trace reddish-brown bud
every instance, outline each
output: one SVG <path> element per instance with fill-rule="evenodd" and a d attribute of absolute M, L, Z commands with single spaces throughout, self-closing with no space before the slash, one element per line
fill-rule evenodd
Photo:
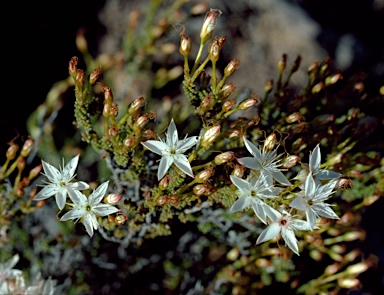
<path fill-rule="evenodd" d="M 274 83 L 273 79 L 271 80 L 270 80 L 265 83 L 264 90 L 266 94 L 268 94 L 272 91 Z"/>
<path fill-rule="evenodd" d="M 104 202 L 105 204 L 114 205 L 118 203 L 122 198 L 122 196 L 118 194 L 109 194 L 104 197 Z"/>
<path fill-rule="evenodd" d="M 147 139 L 147 140 L 152 139 L 156 137 L 156 133 L 152 130 L 150 129 L 146 129 L 148 130 L 145 130 L 142 134 L 143 137 Z"/>
<path fill-rule="evenodd" d="M 120 214 L 116 216 L 114 220 L 116 225 L 120 225 L 118 226 L 125 224 L 125 222 L 126 222 L 128 218 L 127 216 L 123 214 Z"/>
<path fill-rule="evenodd" d="M 291 155 L 287 157 L 282 161 L 282 166 L 283 168 L 287 168 L 287 169 L 291 168 L 296 165 L 299 160 L 300 160 L 299 156 L 295 155 Z"/>
<path fill-rule="evenodd" d="M 181 38 L 179 52 L 184 56 L 188 55 L 191 51 L 192 42 L 188 36 L 182 36 Z"/>
<path fill-rule="evenodd" d="M 108 117 L 112 118 L 116 118 L 117 117 L 119 112 L 118 105 L 119 104 L 113 103 L 109 106 L 108 111 Z"/>
<path fill-rule="evenodd" d="M 222 109 L 225 113 L 226 112 L 230 111 L 235 104 L 236 104 L 236 100 L 232 99 L 229 100 L 225 102 L 224 103 L 222 107 Z"/>
<path fill-rule="evenodd" d="M 295 112 L 291 114 L 285 118 L 285 120 L 287 123 L 291 123 L 300 122 L 298 123 L 305 121 L 305 117 L 298 112 Z"/>
<path fill-rule="evenodd" d="M 137 113 L 140 109 L 141 108 L 146 105 L 146 99 L 144 97 L 140 97 L 138 98 L 137 98 L 133 101 L 130 104 L 128 108 L 128 114 L 132 115 Z"/>
<path fill-rule="evenodd" d="M 270 134 L 266 139 L 264 143 L 264 148 L 269 151 L 273 150 L 277 143 L 277 137 L 275 133 L 274 132 Z"/>
<path fill-rule="evenodd" d="M 30 169 L 29 178 L 30 180 L 33 179 L 39 175 L 42 169 L 42 164 L 39 165 L 35 167 L 31 170 Z"/>
<path fill-rule="evenodd" d="M 17 163 L 17 167 L 19 171 L 23 171 L 25 169 L 26 163 L 25 159 L 21 157 L 19 159 L 18 157 Z"/>
<path fill-rule="evenodd" d="M 23 157 L 27 157 L 29 155 L 33 148 L 34 144 L 34 143 L 33 139 L 30 138 L 26 140 L 21 150 L 20 155 Z"/>
<path fill-rule="evenodd" d="M 301 56 L 297 56 L 293 64 L 292 65 L 291 69 L 291 73 L 293 73 L 297 71 L 299 69 L 301 61 Z"/>
<path fill-rule="evenodd" d="M 235 157 L 235 153 L 231 151 L 227 151 L 229 152 L 225 152 L 218 155 L 214 158 L 214 161 L 216 165 L 221 165 L 228 162 L 232 161 Z"/>
<path fill-rule="evenodd" d="M 201 139 L 201 144 L 203 147 L 207 147 L 213 143 L 219 135 L 221 126 L 220 125 L 216 125 L 211 127 L 210 127 L 206 130 Z"/>
<path fill-rule="evenodd" d="M 129 137 L 127 137 L 124 141 L 124 147 L 129 150 L 130 150 L 135 146 L 136 142 L 135 138 Z"/>
<path fill-rule="evenodd" d="M 308 71 L 308 76 L 311 78 L 315 77 L 319 64 L 318 61 L 315 61 L 309 66 Z"/>
<path fill-rule="evenodd" d="M 281 58 L 278 62 L 277 67 L 278 65 L 278 69 L 280 72 L 281 73 L 285 70 L 286 66 L 287 56 L 287 54 L 283 54 Z"/>
<path fill-rule="evenodd" d="M 236 84 L 232 82 L 229 83 L 224 85 L 221 90 L 219 96 L 220 94 L 220 99 L 224 100 L 225 99 L 231 95 L 235 90 L 236 88 Z"/>
<path fill-rule="evenodd" d="M 202 42 L 203 43 L 207 42 L 212 36 L 213 31 L 218 19 L 220 16 L 222 12 L 220 10 L 216 9 L 210 9 L 210 10 L 207 14 L 205 19 L 200 33 L 200 37 Z"/>
<path fill-rule="evenodd" d="M 234 168 L 234 169 L 231 174 L 234 176 L 241 178 L 244 176 L 244 173 L 246 169 L 244 166 L 237 164 L 236 164 Z"/>
<path fill-rule="evenodd" d="M 224 74 L 227 76 L 231 76 L 239 67 L 240 64 L 238 60 L 236 59 L 232 59 L 234 60 L 231 60 L 225 68 L 224 70 Z"/>
<path fill-rule="evenodd" d="M 69 68 L 68 66 L 69 74 L 74 80 L 76 78 L 77 72 L 78 57 L 74 56 L 75 57 L 72 57 L 69 63 Z"/>
<path fill-rule="evenodd" d="M 210 60 L 215 62 L 219 60 L 220 50 L 219 44 L 217 42 L 213 41 L 210 45 L 208 49 L 209 55 Z"/>
<path fill-rule="evenodd" d="M 113 101 L 113 96 L 111 88 L 108 86 L 104 86 L 102 89 L 102 90 L 104 94 L 104 103 L 109 104 L 111 104 Z"/>
<path fill-rule="evenodd" d="M 351 188 L 352 186 L 352 180 L 350 179 L 345 178 L 341 178 L 336 181 L 336 189 L 341 189 L 345 190 Z"/>
<path fill-rule="evenodd" d="M 332 85 L 343 79 L 342 75 L 341 73 L 337 73 L 337 74 L 330 76 L 328 76 L 325 80 L 325 85 L 327 86 Z"/>
<path fill-rule="evenodd" d="M 179 204 L 179 200 L 177 196 L 173 196 L 169 198 L 169 202 L 172 206 L 177 207 Z"/>
<path fill-rule="evenodd" d="M 9 160 L 13 160 L 16 156 L 19 149 L 19 146 L 13 142 L 9 143 L 10 146 L 9 147 L 7 150 L 6 154 L 6 158 Z"/>
<path fill-rule="evenodd" d="M 161 179 L 158 186 L 159 186 L 160 190 L 164 190 L 168 187 L 169 183 L 169 176 L 167 175 Z"/>
<path fill-rule="evenodd" d="M 251 94 L 251 97 L 243 101 L 239 104 L 238 109 L 242 110 L 246 110 L 255 105 L 260 102 L 259 101 L 259 100 L 255 94 Z"/>
<path fill-rule="evenodd" d="M 141 116 L 136 120 L 136 121 L 134 125 L 138 128 L 141 129 L 149 122 L 149 119 L 147 115 L 146 114 Z"/>
<path fill-rule="evenodd" d="M 108 129 L 108 135 L 112 138 L 116 138 L 118 135 L 118 130 L 116 126 L 114 125 L 110 125 Z"/>
<path fill-rule="evenodd" d="M 157 205 L 159 206 L 163 206 L 167 204 L 169 201 L 168 197 L 166 196 L 161 196 L 157 201 Z"/>
<path fill-rule="evenodd" d="M 198 184 L 193 187 L 193 191 L 196 196 L 200 196 L 204 195 L 204 194 L 208 189 L 208 185 L 204 184 Z"/>
<path fill-rule="evenodd" d="M 211 167 L 207 167 L 206 169 L 198 173 L 195 177 L 195 181 L 201 183 L 206 182 L 214 173 L 215 172 L 213 168 Z"/>
<path fill-rule="evenodd" d="M 96 69 L 90 74 L 89 81 L 91 85 L 92 83 L 92 85 L 96 83 L 101 73 L 101 69 L 100 67 Z"/>
<path fill-rule="evenodd" d="M 80 69 L 78 69 L 76 75 L 75 80 L 75 84 L 79 87 L 83 87 L 85 82 L 84 73 L 84 71 Z"/>

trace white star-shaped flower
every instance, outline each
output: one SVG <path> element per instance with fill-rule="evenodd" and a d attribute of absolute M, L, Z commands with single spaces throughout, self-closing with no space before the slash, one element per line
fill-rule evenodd
<path fill-rule="evenodd" d="M 108 187 L 108 181 L 102 184 L 87 197 L 79 191 L 75 190 L 69 190 L 69 195 L 74 204 L 70 205 L 74 208 L 62 216 L 60 220 L 63 221 L 74 219 L 80 220 L 84 225 L 89 236 L 92 237 L 93 235 L 93 230 L 97 230 L 99 226 L 96 216 L 104 216 L 115 213 L 119 211 L 116 207 L 106 204 L 99 204 L 105 195 Z"/>
<path fill-rule="evenodd" d="M 312 174 L 316 183 L 316 184 L 320 184 L 321 179 L 322 180 L 329 180 L 338 178 L 342 176 L 342 174 L 329 170 L 320 170 L 321 156 L 319 144 L 318 143 L 312 152 L 309 157 L 309 170 Z"/>
<path fill-rule="evenodd" d="M 235 212 L 242 210 L 250 205 L 254 211 L 256 215 L 262 222 L 266 224 L 266 207 L 270 207 L 262 200 L 268 198 L 277 198 L 276 193 L 273 188 L 266 181 L 265 177 L 261 176 L 259 178 L 253 177 L 248 181 L 242 179 L 238 177 L 230 175 L 230 178 L 233 184 L 237 187 L 240 192 L 239 197 L 235 203 L 231 206 L 230 211 Z"/>
<path fill-rule="evenodd" d="M 244 137 L 244 142 L 247 149 L 254 157 L 245 157 L 238 159 L 238 162 L 248 168 L 260 171 L 262 175 L 266 175 L 268 183 L 272 183 L 272 178 L 279 182 L 281 184 L 289 186 L 291 184 L 284 175 L 281 171 L 282 169 L 278 168 L 283 164 L 280 163 L 282 154 L 277 155 L 277 149 L 269 152 L 263 149 L 262 151 L 256 146 L 249 141 Z"/>
<path fill-rule="evenodd" d="M 337 182 L 334 180 L 324 185 L 317 185 L 311 174 L 308 174 L 306 181 L 305 180 L 304 196 L 299 195 L 290 203 L 290 207 L 292 207 L 305 212 L 307 220 L 312 230 L 315 226 L 317 216 L 322 216 L 328 218 L 335 219 L 339 219 L 339 218 L 330 207 L 331 206 L 323 201 L 327 200 L 334 192 L 333 190 Z"/>
<path fill-rule="evenodd" d="M 64 208 L 68 192 L 72 190 L 81 190 L 88 189 L 89 185 L 86 183 L 81 181 L 77 182 L 71 182 L 75 176 L 75 172 L 79 159 L 79 155 L 77 155 L 67 163 L 67 164 L 64 168 L 64 158 L 63 161 L 63 170 L 60 166 L 59 170 L 53 166 L 46 162 L 42 160 L 43 170 L 45 171 L 42 174 L 46 176 L 50 182 L 45 185 L 44 187 L 34 198 L 35 201 L 46 199 L 54 195 L 55 195 L 56 202 L 60 210 Z"/>
<path fill-rule="evenodd" d="M 261 233 L 256 242 L 258 244 L 269 240 L 275 237 L 280 233 L 284 240 L 286 244 L 293 252 L 299 255 L 298 242 L 294 234 L 294 230 L 311 230 L 310 226 L 307 221 L 296 219 L 289 213 L 285 211 L 280 212 L 270 207 L 266 208 L 269 212 L 267 213 L 271 220 L 271 222 L 267 228 Z"/>
<path fill-rule="evenodd" d="M 199 137 L 195 136 L 187 138 L 180 140 L 178 138 L 178 134 L 175 123 L 172 118 L 167 131 L 165 142 L 159 138 L 161 140 L 149 140 L 141 143 L 144 146 L 153 152 L 162 156 L 159 166 L 158 171 L 158 180 L 162 179 L 166 173 L 173 163 L 182 171 L 189 176 L 194 177 L 190 164 L 187 158 L 183 153 L 195 145 L 198 141 Z"/>

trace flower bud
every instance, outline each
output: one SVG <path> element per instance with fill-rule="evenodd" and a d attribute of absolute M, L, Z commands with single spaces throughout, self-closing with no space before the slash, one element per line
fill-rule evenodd
<path fill-rule="evenodd" d="M 161 196 L 157 201 L 157 205 L 159 206 L 163 206 L 167 204 L 169 201 L 167 196 Z"/>
<path fill-rule="evenodd" d="M 149 121 L 149 119 L 147 115 L 146 114 L 141 116 L 136 120 L 136 121 L 134 125 L 136 127 L 140 129 L 142 129 Z"/>
<path fill-rule="evenodd" d="M 288 123 L 292 123 L 305 121 L 305 117 L 303 116 L 298 112 L 295 112 L 291 114 L 285 118 L 285 121 Z"/>
<path fill-rule="evenodd" d="M 219 18 L 222 12 L 220 10 L 216 9 L 210 9 L 210 10 L 207 14 L 202 27 L 200 34 L 201 42 L 205 43 L 212 37 L 212 33 L 217 22 L 218 16 Z"/>
<path fill-rule="evenodd" d="M 21 156 L 23 157 L 27 157 L 29 155 L 33 148 L 34 144 L 34 143 L 33 139 L 30 138 L 26 140 L 24 144 L 20 153 Z"/>
<path fill-rule="evenodd" d="M 114 125 L 110 125 L 108 128 L 108 133 L 109 137 L 114 138 L 116 138 L 118 135 L 118 130 L 116 126 Z"/>
<path fill-rule="evenodd" d="M 108 117 L 115 119 L 118 115 L 119 111 L 118 108 L 118 104 L 114 103 L 113 103 L 108 107 L 107 111 L 108 109 Z"/>
<path fill-rule="evenodd" d="M 223 86 L 220 92 L 220 99 L 224 100 L 225 99 L 231 95 L 235 90 L 236 88 L 236 84 L 232 82 L 229 83 Z"/>
<path fill-rule="evenodd" d="M 13 160 L 16 156 L 19 148 L 19 146 L 13 142 L 9 143 L 10 146 L 9 147 L 7 150 L 6 154 L 6 158 L 9 160 Z"/>
<path fill-rule="evenodd" d="M 291 68 L 291 73 L 293 73 L 297 71 L 299 69 L 301 61 L 301 56 L 297 56 Z"/>
<path fill-rule="evenodd" d="M 251 94 L 251 97 L 243 101 L 239 104 L 238 109 L 242 110 L 246 110 L 255 105 L 260 102 L 259 101 L 259 100 L 255 94 Z"/>
<path fill-rule="evenodd" d="M 236 129 L 232 130 L 230 130 L 230 131 L 226 137 L 229 139 L 231 139 L 231 140 L 239 138 L 241 135 L 241 131 Z"/>
<path fill-rule="evenodd" d="M 341 73 L 337 73 L 337 74 L 330 76 L 328 76 L 325 80 L 325 85 L 327 86 L 332 85 L 343 79 L 342 75 Z"/>
<path fill-rule="evenodd" d="M 38 176 L 42 169 L 42 164 L 39 165 L 35 167 L 31 170 L 30 170 L 28 178 L 31 180 L 32 179 L 33 179 Z"/>
<path fill-rule="evenodd" d="M 291 168 L 296 165 L 296 163 L 300 160 L 299 156 L 295 155 L 291 155 L 287 157 L 282 161 L 282 167 L 287 169 Z"/>
<path fill-rule="evenodd" d="M 188 36 L 182 36 L 181 38 L 179 51 L 183 56 L 187 56 L 191 51 L 192 42 Z"/>
<path fill-rule="evenodd" d="M 159 185 L 158 185 L 160 190 L 164 190 L 168 187 L 169 183 L 169 176 L 167 175 L 161 179 L 159 183 Z"/>
<path fill-rule="evenodd" d="M 223 112 L 227 112 L 231 110 L 234 105 L 236 104 L 236 100 L 232 99 L 225 101 L 222 107 Z"/>
<path fill-rule="evenodd" d="M 89 83 L 93 85 L 94 84 L 95 84 L 99 77 L 101 73 L 101 69 L 100 67 L 96 69 L 90 74 L 89 81 Z"/>
<path fill-rule="evenodd" d="M 36 208 L 41 208 L 45 206 L 46 200 L 40 200 L 36 202 L 35 205 Z"/>
<path fill-rule="evenodd" d="M 236 59 L 232 59 L 225 68 L 224 71 L 224 75 L 229 76 L 230 76 L 238 69 L 240 64 L 238 60 Z"/>
<path fill-rule="evenodd" d="M 219 44 L 215 41 L 211 43 L 208 50 L 209 52 L 209 57 L 212 62 L 215 62 L 219 60 L 220 50 Z"/>
<path fill-rule="evenodd" d="M 309 66 L 308 71 L 308 76 L 311 78 L 315 77 L 318 67 L 319 64 L 318 61 L 315 61 Z"/>
<path fill-rule="evenodd" d="M 127 148 L 125 149 L 130 150 L 135 146 L 136 142 L 135 138 L 129 137 L 127 137 L 124 141 L 124 148 Z"/>
<path fill-rule="evenodd" d="M 116 225 L 120 225 L 119 226 L 124 224 L 127 220 L 128 218 L 127 216 L 123 214 L 120 214 L 116 216 L 114 220 Z"/>
<path fill-rule="evenodd" d="M 227 151 L 229 152 L 225 152 L 218 155 L 214 158 L 214 162 L 216 165 L 220 165 L 228 162 L 233 160 L 235 157 L 235 153 L 231 151 Z"/>
<path fill-rule="evenodd" d="M 287 54 L 283 54 L 280 60 L 279 60 L 277 65 L 278 67 L 279 72 L 282 73 L 285 69 L 286 68 Z"/>
<path fill-rule="evenodd" d="M 316 117 L 315 117 L 311 123 L 315 126 L 318 126 L 326 124 L 335 120 L 335 116 L 332 114 L 322 114 L 324 115 L 320 115 Z"/>
<path fill-rule="evenodd" d="M 85 82 L 84 75 L 84 71 L 80 69 L 78 69 L 76 75 L 75 80 L 75 84 L 79 87 L 83 87 Z"/>
<path fill-rule="evenodd" d="M 353 89 L 357 91 L 359 93 L 361 93 L 364 89 L 364 84 L 363 82 L 359 82 L 355 84 L 354 85 Z"/>
<path fill-rule="evenodd" d="M 173 196 L 169 198 L 169 202 L 172 206 L 177 207 L 179 204 L 179 200 L 177 196 Z"/>
<path fill-rule="evenodd" d="M 325 273 L 328 277 L 329 276 L 336 273 L 337 272 L 341 269 L 341 266 L 339 262 L 334 262 L 333 264 L 329 265 L 325 268 L 324 275 Z"/>
<path fill-rule="evenodd" d="M 233 171 L 232 171 L 231 175 L 241 178 L 244 176 L 244 173 L 246 169 L 244 166 L 237 164 L 236 164 Z"/>
<path fill-rule="evenodd" d="M 320 92 L 324 89 L 324 83 L 321 81 L 312 87 L 312 91 L 310 91 L 314 94 L 316 94 Z"/>
<path fill-rule="evenodd" d="M 341 189 L 345 190 L 351 188 L 352 186 L 352 180 L 350 179 L 345 178 L 341 178 L 336 181 L 336 185 L 335 188 L 337 189 Z"/>
<path fill-rule="evenodd" d="M 131 102 L 128 108 L 128 114 L 132 115 L 137 113 L 140 109 L 141 107 L 145 106 L 146 102 L 145 98 L 143 97 L 138 97 L 140 98 L 136 98 L 133 102 Z"/>
<path fill-rule="evenodd" d="M 355 289 L 357 289 L 360 285 L 361 284 L 359 279 L 355 278 L 339 278 L 337 281 L 339 287 L 350 290 Z"/>
<path fill-rule="evenodd" d="M 272 91 L 274 83 L 273 79 L 271 80 L 270 80 L 265 83 L 264 90 L 266 94 L 268 94 Z"/>
<path fill-rule="evenodd" d="M 122 196 L 117 194 L 108 194 L 108 195 L 104 197 L 104 203 L 110 205 L 114 205 L 118 203 L 122 198 Z"/>
<path fill-rule="evenodd" d="M 152 139 L 156 137 L 156 133 L 152 130 L 150 129 L 146 129 L 148 130 L 145 130 L 142 134 L 143 137 L 147 139 L 147 140 Z"/>
<path fill-rule="evenodd" d="M 74 56 L 75 57 L 72 57 L 69 63 L 69 68 L 68 66 L 69 74 L 74 80 L 76 78 L 77 72 L 78 57 Z"/>
<path fill-rule="evenodd" d="M 384 86 L 381 86 L 379 90 L 380 95 L 383 95 L 384 97 Z"/>
<path fill-rule="evenodd" d="M 23 157 L 19 157 L 21 158 L 18 158 L 17 163 L 17 167 L 19 171 L 23 171 L 25 169 L 26 163 L 25 159 Z"/>
<path fill-rule="evenodd" d="M 204 195 L 204 194 L 208 189 L 208 185 L 204 184 L 198 184 L 193 187 L 193 191 L 196 196 L 200 196 Z"/>
<path fill-rule="evenodd" d="M 268 151 L 269 151 L 273 150 L 277 143 L 277 138 L 275 133 L 274 132 L 270 134 L 266 139 L 264 143 L 264 148 Z"/>
<path fill-rule="evenodd" d="M 111 88 L 108 86 L 104 86 L 102 89 L 102 90 L 104 94 L 104 103 L 111 104 L 113 101 L 113 96 Z"/>
<path fill-rule="evenodd" d="M 195 177 L 195 181 L 199 183 L 202 183 L 207 181 L 214 173 L 215 172 L 213 168 L 211 167 L 207 167 L 206 169 L 198 173 Z"/>
<path fill-rule="evenodd" d="M 201 146 L 206 147 L 207 147 L 213 143 L 219 135 L 221 126 L 220 125 L 216 125 L 211 127 L 210 127 L 206 130 L 201 139 Z"/>
<path fill-rule="evenodd" d="M 76 37 L 75 42 L 77 47 L 79 51 L 83 53 L 88 51 L 88 45 L 86 40 L 85 37 L 84 33 L 85 33 L 83 29 L 80 29 L 76 35 Z"/>
<path fill-rule="evenodd" d="M 217 188 L 215 186 L 209 185 L 208 184 L 207 189 L 204 193 L 204 196 L 209 196 L 213 193 L 217 191 Z"/>

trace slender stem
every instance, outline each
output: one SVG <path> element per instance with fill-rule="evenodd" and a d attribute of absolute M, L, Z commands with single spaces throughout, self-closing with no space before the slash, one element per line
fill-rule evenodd
<path fill-rule="evenodd" d="M 194 66 L 193 66 L 191 74 L 194 74 L 199 65 L 200 61 L 203 48 L 204 48 L 205 42 L 201 42 L 200 45 L 198 53 L 195 60 Z"/>

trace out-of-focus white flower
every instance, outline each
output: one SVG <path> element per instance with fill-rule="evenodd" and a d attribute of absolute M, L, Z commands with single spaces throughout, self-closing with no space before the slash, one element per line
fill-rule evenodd
<path fill-rule="evenodd" d="M 267 228 L 261 233 L 256 242 L 258 244 L 269 240 L 275 237 L 280 233 L 284 240 L 286 244 L 293 252 L 299 255 L 298 242 L 294 234 L 294 230 L 311 230 L 310 226 L 307 221 L 296 219 L 289 213 L 285 211 L 280 212 L 270 207 L 265 209 L 268 210 L 267 215 L 271 218 L 271 222 Z"/>
<path fill-rule="evenodd" d="M 90 186 L 86 183 L 81 181 L 77 182 L 71 182 L 75 176 L 75 172 L 79 159 L 79 155 L 77 155 L 67 163 L 67 164 L 64 168 L 64 158 L 63 161 L 63 170 L 60 166 L 59 170 L 45 161 L 42 161 L 44 172 L 45 173 L 41 173 L 46 176 L 50 182 L 45 185 L 44 187 L 34 198 L 35 201 L 46 199 L 54 195 L 55 195 L 56 202 L 60 210 L 64 208 L 68 192 L 72 190 L 81 190 L 88 189 Z"/>
<path fill-rule="evenodd" d="M 115 213 L 119 211 L 116 207 L 106 204 L 99 204 L 105 195 L 108 187 L 108 181 L 102 184 L 87 197 L 83 194 L 77 190 L 70 190 L 68 191 L 70 199 L 72 200 L 74 204 L 69 204 L 74 208 L 62 216 L 60 220 L 64 221 L 72 219 L 81 219 L 81 221 L 84 225 L 89 236 L 92 237 L 93 235 L 93 230 L 97 230 L 99 226 L 96 216 L 104 216 Z"/>
<path fill-rule="evenodd" d="M 22 273 L 20 272 L 22 271 L 13 269 L 13 268 L 17 263 L 19 260 L 19 255 L 15 254 L 12 258 L 5 262 L 1 264 L 0 265 L 0 294 L 8 294 L 10 291 L 8 286 L 7 279 L 13 278 L 18 272 Z"/>
<path fill-rule="evenodd" d="M 282 169 L 278 168 L 283 164 L 280 163 L 282 154 L 277 155 L 277 149 L 269 152 L 266 150 L 260 150 L 257 146 L 253 144 L 244 137 L 244 142 L 247 149 L 254 157 L 245 157 L 238 159 L 238 162 L 248 168 L 260 171 L 262 175 L 266 175 L 268 183 L 272 183 L 272 178 L 279 182 L 281 184 L 289 186 L 291 184 L 284 175 L 281 171 Z"/>
<path fill-rule="evenodd" d="M 308 174 L 307 178 L 305 182 L 304 196 L 299 195 L 290 203 L 290 207 L 292 207 L 305 212 L 307 220 L 312 230 L 315 226 L 317 216 L 322 216 L 328 218 L 335 219 L 339 219 L 339 218 L 330 207 L 331 205 L 324 203 L 325 200 L 329 199 L 334 190 L 336 183 L 335 179 L 324 185 L 317 185 L 312 176 L 312 174 Z"/>
<path fill-rule="evenodd" d="M 329 170 L 320 170 L 321 156 L 319 144 L 318 143 L 312 152 L 309 157 L 309 171 L 313 176 L 316 183 L 316 184 L 320 184 L 321 179 L 322 180 L 329 180 L 338 178 L 342 176 L 342 174 Z"/>
<path fill-rule="evenodd" d="M 256 177 L 252 177 L 249 182 L 238 177 L 230 175 L 230 178 L 233 184 L 237 187 L 240 192 L 239 197 L 235 203 L 231 206 L 230 211 L 235 212 L 242 210 L 250 205 L 254 211 L 256 215 L 262 222 L 266 224 L 266 207 L 270 207 L 262 200 L 268 198 L 275 198 L 277 197 L 273 188 L 266 181 L 265 176 Z"/>
<path fill-rule="evenodd" d="M 195 136 L 187 138 L 180 140 L 178 138 L 178 134 L 175 123 L 172 118 L 167 131 L 165 142 L 159 138 L 159 140 L 149 140 L 141 143 L 144 146 L 153 152 L 162 156 L 159 166 L 158 171 L 158 180 L 162 179 L 166 173 L 173 163 L 182 171 L 189 176 L 193 177 L 193 173 L 189 162 L 187 158 L 183 153 L 189 149 L 197 143 L 200 137 Z"/>

